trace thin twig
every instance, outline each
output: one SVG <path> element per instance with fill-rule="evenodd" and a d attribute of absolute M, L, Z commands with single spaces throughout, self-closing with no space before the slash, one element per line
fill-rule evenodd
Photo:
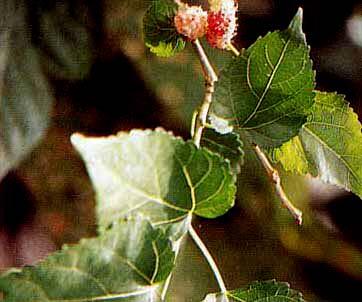
<path fill-rule="evenodd" d="M 265 154 L 263 152 L 258 145 L 254 145 L 254 150 L 255 150 L 258 157 L 259 158 L 268 174 L 269 178 L 271 179 L 274 184 L 275 188 L 277 194 L 281 200 L 282 204 L 287 208 L 298 224 L 299 225 L 303 224 L 302 223 L 302 211 L 295 207 L 289 199 L 284 191 L 284 190 L 281 184 L 281 180 L 278 172 L 271 164 L 269 160 Z"/>
<path fill-rule="evenodd" d="M 218 78 L 199 40 L 197 38 L 193 43 L 201 63 L 204 76 L 205 80 L 205 92 L 204 99 L 198 111 L 196 118 L 195 125 L 193 133 L 193 140 L 196 146 L 200 148 L 200 144 L 203 131 L 207 122 L 207 117 L 212 100 L 212 96 L 214 92 L 214 84 L 218 79 Z"/>
<path fill-rule="evenodd" d="M 223 294 L 226 294 L 227 290 L 224 282 L 220 272 L 212 256 L 205 245 L 191 225 L 189 228 L 189 233 L 191 237 L 200 250 L 207 261 L 210 267 L 213 272 L 220 289 Z"/>

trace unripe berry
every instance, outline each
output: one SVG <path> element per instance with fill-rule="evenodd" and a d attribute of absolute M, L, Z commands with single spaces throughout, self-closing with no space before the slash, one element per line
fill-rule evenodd
<path fill-rule="evenodd" d="M 232 38 L 236 35 L 237 23 L 236 13 L 237 9 L 237 3 L 233 0 L 209 0 L 210 6 L 210 11 L 208 15 L 208 29 L 206 35 L 207 40 L 212 47 L 223 49 L 226 49 L 231 42 Z"/>
<path fill-rule="evenodd" d="M 207 28 L 207 12 L 203 11 L 201 7 L 197 6 L 189 6 L 186 4 L 180 4 L 176 15 L 174 19 L 175 26 L 178 32 L 191 40 L 197 39 L 205 35 Z"/>

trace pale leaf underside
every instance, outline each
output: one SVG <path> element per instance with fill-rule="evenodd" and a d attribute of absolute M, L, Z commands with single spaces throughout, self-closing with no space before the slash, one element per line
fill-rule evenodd
<path fill-rule="evenodd" d="M 100 138 L 87 138 L 80 135 L 73 135 L 71 140 L 84 159 L 97 194 L 97 215 L 101 228 L 106 227 L 119 218 L 134 212 L 141 213 L 151 219 L 153 225 L 165 227 L 171 236 L 178 237 L 186 231 L 193 213 L 201 216 L 210 218 L 220 216 L 233 206 L 234 201 L 235 187 L 229 164 L 219 156 L 205 149 L 197 149 L 192 142 L 185 142 L 162 130 L 147 131 L 134 130 L 129 133 L 120 133 L 116 136 Z"/>

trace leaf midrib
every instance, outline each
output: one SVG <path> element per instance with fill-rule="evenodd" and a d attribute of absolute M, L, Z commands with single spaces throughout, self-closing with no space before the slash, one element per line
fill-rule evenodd
<path fill-rule="evenodd" d="M 143 190 L 130 183 L 118 173 L 114 173 L 112 169 L 108 169 L 106 166 L 103 170 L 107 171 L 112 174 L 112 177 L 118 180 L 119 183 L 126 186 L 137 195 L 138 195 L 149 200 L 149 202 L 154 202 L 177 211 L 184 212 L 189 212 L 190 210 L 178 207 L 178 206 L 171 204 L 171 202 L 167 201 L 163 198 L 155 196 L 154 196 L 148 192 L 146 192 Z"/>
<path fill-rule="evenodd" d="M 285 43 L 285 44 L 278 59 L 278 61 L 273 70 L 264 89 L 263 94 L 260 96 L 256 106 L 253 111 L 249 116 L 243 123 L 241 127 L 243 127 L 255 116 L 263 101 L 265 97 L 268 92 L 277 71 L 285 55 L 287 49 L 290 42 L 290 37 Z M 247 61 L 247 74 L 246 72 L 248 86 L 253 92 L 253 89 L 250 83 L 251 83 L 250 78 L 250 68 L 251 54 L 250 54 Z M 254 93 L 252 94 L 256 96 Z"/>

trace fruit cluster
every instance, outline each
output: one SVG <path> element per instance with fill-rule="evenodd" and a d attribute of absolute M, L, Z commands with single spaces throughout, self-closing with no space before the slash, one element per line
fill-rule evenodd
<path fill-rule="evenodd" d="M 233 0 L 209 0 L 210 8 L 209 12 L 205 12 L 200 6 L 192 6 L 182 3 L 179 4 L 179 8 L 174 19 L 176 29 L 181 34 L 185 36 L 192 41 L 205 36 L 210 45 L 215 48 L 226 49 L 231 43 L 232 38 L 236 35 L 237 23 L 236 13 L 237 9 L 237 3 Z"/>

